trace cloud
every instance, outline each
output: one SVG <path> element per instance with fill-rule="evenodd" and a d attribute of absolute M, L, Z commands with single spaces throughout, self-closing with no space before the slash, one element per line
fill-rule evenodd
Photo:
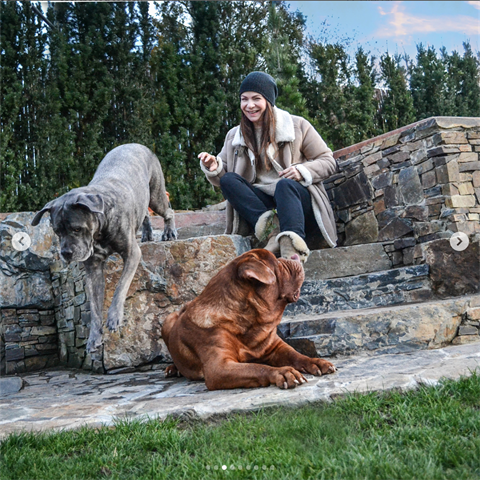
<path fill-rule="evenodd" d="M 414 15 L 407 13 L 402 1 L 393 2 L 391 9 L 388 13 L 380 5 L 378 8 L 379 14 L 388 18 L 387 25 L 383 26 L 375 32 L 375 36 L 380 38 L 401 37 L 418 33 L 455 32 L 462 33 L 466 35 L 476 36 L 480 35 L 480 22 L 478 18 L 463 15 L 451 16 L 439 16 L 435 17 L 431 16 Z M 480 2 L 470 1 L 468 3 L 480 9 Z"/>
<path fill-rule="evenodd" d="M 480 1 L 466 1 L 467 4 L 471 5 L 475 8 L 480 10 Z"/>

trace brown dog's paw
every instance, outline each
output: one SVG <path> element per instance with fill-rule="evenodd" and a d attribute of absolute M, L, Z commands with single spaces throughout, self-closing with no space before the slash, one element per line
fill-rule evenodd
<path fill-rule="evenodd" d="M 175 377 L 180 377 L 182 376 L 180 372 L 178 371 L 177 367 L 173 364 L 174 365 L 169 365 L 165 370 L 165 376 L 166 378 Z"/>
<path fill-rule="evenodd" d="M 272 384 L 276 384 L 278 388 L 284 389 L 295 388 L 296 386 L 307 382 L 306 378 L 298 371 L 292 367 L 280 367 L 274 369 L 270 382 Z"/>
<path fill-rule="evenodd" d="M 318 358 L 309 358 L 306 360 L 301 362 L 301 365 L 295 365 L 299 370 L 304 373 L 308 373 L 317 376 L 321 376 L 327 374 L 331 374 L 336 372 L 336 368 L 331 362 Z"/>

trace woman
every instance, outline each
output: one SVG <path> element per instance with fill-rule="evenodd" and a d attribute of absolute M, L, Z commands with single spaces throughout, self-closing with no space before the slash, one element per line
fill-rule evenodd
<path fill-rule="evenodd" d="M 241 124 L 228 131 L 223 149 L 217 157 L 205 152 L 199 153 L 200 165 L 211 184 L 220 187 L 227 202 L 227 234 L 248 234 L 252 228 L 259 241 L 268 241 L 265 248 L 288 259 L 296 253 L 305 262 L 310 253 L 305 240 L 307 235 L 323 235 L 329 246 L 335 247 L 337 238 L 335 221 L 330 203 L 322 182 L 337 171 L 332 152 L 307 120 L 274 107 L 278 93 L 277 86 L 272 76 L 262 72 L 252 72 L 243 81 L 240 88 L 240 106 L 242 113 Z"/>

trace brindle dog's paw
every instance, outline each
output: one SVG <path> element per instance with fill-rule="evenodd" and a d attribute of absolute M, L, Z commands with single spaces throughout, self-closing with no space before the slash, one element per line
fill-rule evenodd
<path fill-rule="evenodd" d="M 165 227 L 165 228 L 162 235 L 162 241 L 167 241 L 176 240 L 177 238 L 177 233 L 176 229 L 168 228 L 170 227 Z"/>
<path fill-rule="evenodd" d="M 101 331 L 96 333 L 95 332 L 91 332 L 86 346 L 86 349 L 89 354 L 92 354 L 98 351 L 98 350 L 102 345 L 103 342 L 102 337 L 102 333 Z"/>
<path fill-rule="evenodd" d="M 142 243 L 149 242 L 153 241 L 153 233 L 150 231 L 146 231 L 144 230 L 142 234 L 141 241 Z"/>
<path fill-rule="evenodd" d="M 108 313 L 108 315 L 106 325 L 109 330 L 113 332 L 118 330 L 118 328 L 120 323 L 119 319 L 124 317 L 123 316 L 123 311 L 121 315 L 114 309 L 110 309 Z"/>
<path fill-rule="evenodd" d="M 177 367 L 173 364 L 174 365 L 169 365 L 165 370 L 165 376 L 166 378 L 175 377 L 180 377 L 182 376 L 180 372 L 178 371 Z"/>

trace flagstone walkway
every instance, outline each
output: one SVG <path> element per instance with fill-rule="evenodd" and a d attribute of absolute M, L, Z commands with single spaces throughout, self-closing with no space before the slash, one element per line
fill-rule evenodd
<path fill-rule="evenodd" d="M 203 382 L 193 382 L 183 378 L 165 379 L 163 370 L 107 375 L 91 374 L 84 371 L 65 369 L 50 370 L 14 377 L 0 378 L 0 438 L 13 432 L 70 429 L 86 425 L 93 427 L 113 424 L 117 418 L 156 418 L 163 419 L 168 415 L 206 418 L 212 415 L 254 410 L 270 406 L 298 406 L 309 402 L 328 401 L 349 392 L 381 391 L 395 388 L 410 389 L 422 384 L 435 384 L 443 377 L 455 379 L 468 375 L 480 366 L 480 342 L 465 345 L 452 346 L 436 350 L 423 350 L 410 353 L 389 355 L 355 356 L 333 359 L 339 371 L 333 375 L 321 377 L 307 376 L 309 382 L 294 389 L 285 391 L 272 386 L 268 388 L 226 390 L 209 392 Z"/>

